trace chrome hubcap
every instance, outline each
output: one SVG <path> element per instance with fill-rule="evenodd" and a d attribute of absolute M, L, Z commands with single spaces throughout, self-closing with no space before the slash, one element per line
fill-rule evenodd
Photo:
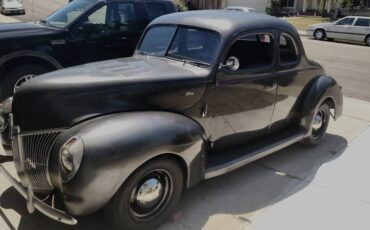
<path fill-rule="evenodd" d="M 322 31 L 318 31 L 315 33 L 315 37 L 318 39 L 322 39 L 323 35 L 323 32 Z"/>
<path fill-rule="evenodd" d="M 17 91 L 22 84 L 36 76 L 36 75 L 29 74 L 31 75 L 26 75 L 22 77 L 15 83 L 14 88 L 14 94 Z"/>
<path fill-rule="evenodd" d="M 144 221 L 154 217 L 164 209 L 168 203 L 172 194 L 172 190 L 173 188 L 171 175 L 165 170 L 161 169 L 157 169 L 151 171 L 144 176 L 136 185 L 132 191 L 130 197 L 130 201 L 129 208 L 130 213 L 135 219 Z"/>
<path fill-rule="evenodd" d="M 142 186 L 140 188 L 136 197 L 136 200 L 138 207 L 146 209 L 151 208 L 157 203 L 163 192 L 162 185 L 159 180 L 153 178 L 144 182 Z"/>
<path fill-rule="evenodd" d="M 313 129 L 316 130 L 320 129 L 322 127 L 322 123 L 323 124 L 321 115 L 317 114 L 314 119 L 313 124 Z"/>
<path fill-rule="evenodd" d="M 326 124 L 328 119 L 328 115 L 325 110 L 326 109 L 320 108 L 319 109 L 314 117 L 312 125 L 312 135 L 314 139 L 317 139 L 321 137 L 325 132 L 325 124 Z"/>

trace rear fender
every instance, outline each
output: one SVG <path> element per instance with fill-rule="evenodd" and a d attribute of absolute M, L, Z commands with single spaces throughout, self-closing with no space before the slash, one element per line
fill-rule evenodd
<path fill-rule="evenodd" d="M 308 132 L 307 135 L 310 135 L 309 131 L 311 130 L 311 124 L 316 110 L 324 101 L 328 100 L 331 109 L 334 109 L 334 120 L 338 119 L 342 114 L 343 108 L 343 97 L 341 87 L 334 79 L 328 76 L 323 75 L 314 79 L 312 83 L 304 91 L 304 96 L 301 105 L 299 108 L 298 114 L 300 114 L 300 125 Z"/>

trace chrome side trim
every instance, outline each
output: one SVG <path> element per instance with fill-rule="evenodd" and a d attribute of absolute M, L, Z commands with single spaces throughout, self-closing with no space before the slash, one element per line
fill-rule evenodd
<path fill-rule="evenodd" d="M 34 207 L 42 213 L 50 218 L 62 223 L 70 225 L 75 225 L 77 224 L 77 220 L 63 211 L 56 209 L 53 208 L 39 200 L 37 197 L 32 197 L 32 203 Z M 9 174 L 5 168 L 0 164 L 0 171 L 16 190 L 26 199 L 27 199 L 28 195 L 27 189 L 25 188 Z"/>
<path fill-rule="evenodd" d="M 208 179 L 225 174 L 241 167 L 275 152 L 304 139 L 305 135 L 304 133 L 300 133 L 291 137 L 284 139 L 273 144 L 260 149 L 254 152 L 233 160 L 220 165 L 214 166 L 207 169 L 205 175 L 205 179 Z"/>

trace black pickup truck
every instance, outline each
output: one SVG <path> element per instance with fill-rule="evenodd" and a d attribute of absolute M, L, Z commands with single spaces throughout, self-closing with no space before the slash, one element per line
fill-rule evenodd
<path fill-rule="evenodd" d="M 23 82 L 37 75 L 63 68 L 95 61 L 131 56 L 143 31 L 148 23 L 159 16 L 177 11 L 171 0 L 75 0 L 54 12 L 43 20 L 37 22 L 1 24 L 0 28 L 0 102 L 11 96 Z"/>

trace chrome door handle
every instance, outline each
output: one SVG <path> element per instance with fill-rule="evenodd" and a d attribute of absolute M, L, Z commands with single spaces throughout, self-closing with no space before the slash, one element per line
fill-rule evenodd
<path fill-rule="evenodd" d="M 267 91 L 271 91 L 276 89 L 278 85 L 279 84 L 275 83 L 270 87 L 265 87 L 266 92 Z"/>

